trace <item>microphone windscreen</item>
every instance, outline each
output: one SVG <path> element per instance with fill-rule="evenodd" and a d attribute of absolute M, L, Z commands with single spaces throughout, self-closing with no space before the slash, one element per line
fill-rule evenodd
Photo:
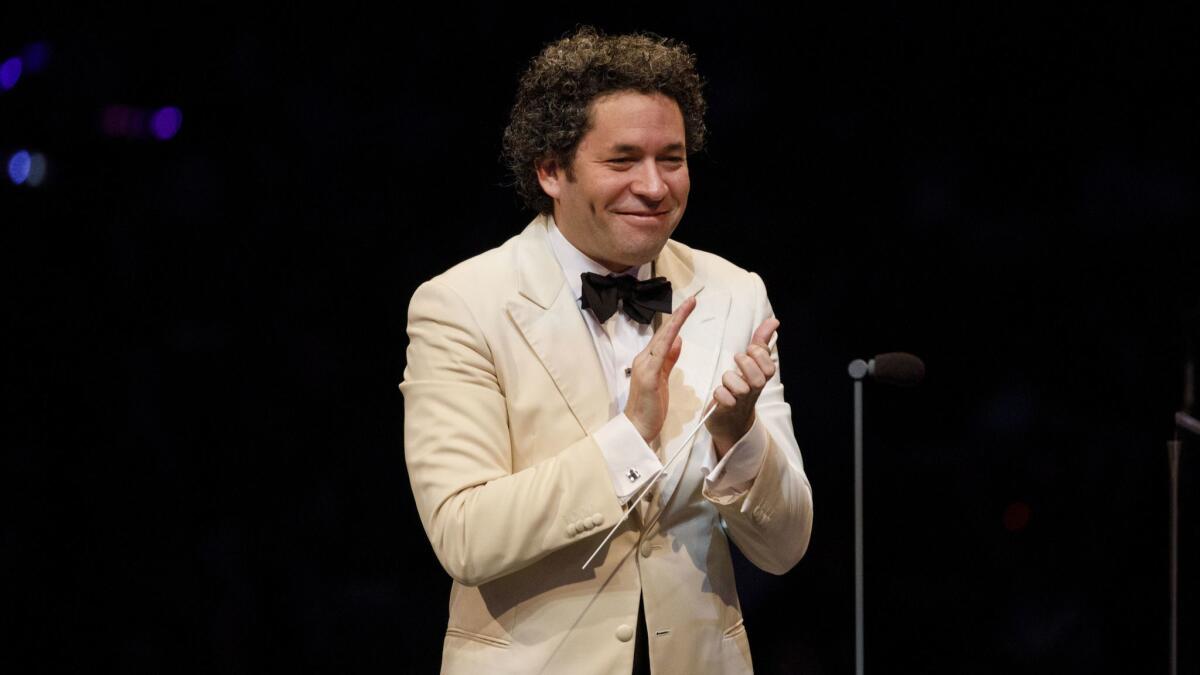
<path fill-rule="evenodd" d="M 914 355 L 902 352 L 893 352 L 878 355 L 874 358 L 872 377 L 876 380 L 892 385 L 908 387 L 915 386 L 921 383 L 925 374 L 925 366 L 922 360 Z"/>

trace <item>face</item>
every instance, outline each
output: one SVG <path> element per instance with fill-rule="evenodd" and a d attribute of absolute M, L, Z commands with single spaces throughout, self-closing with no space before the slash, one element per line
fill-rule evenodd
<path fill-rule="evenodd" d="M 684 214 L 690 187 L 682 113 L 676 102 L 661 94 L 645 94 L 626 91 L 602 96 L 591 104 L 591 128 L 582 138 L 574 158 L 571 177 L 551 159 L 538 166 L 539 180 L 544 191 L 554 200 L 554 220 L 565 237 L 583 253 L 615 272 L 654 260 Z"/>

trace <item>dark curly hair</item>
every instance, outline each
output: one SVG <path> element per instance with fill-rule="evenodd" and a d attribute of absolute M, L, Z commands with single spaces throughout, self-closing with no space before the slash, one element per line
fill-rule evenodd
<path fill-rule="evenodd" d="M 513 175 L 517 191 L 528 206 L 542 214 L 552 213 L 553 200 L 540 189 L 535 163 L 552 156 L 572 180 L 572 160 L 582 138 L 591 127 L 590 105 L 599 95 L 626 90 L 667 95 L 678 104 L 682 112 L 688 154 L 702 150 L 706 131 L 704 120 L 706 105 L 702 92 L 703 83 L 695 68 L 695 58 L 684 43 L 647 33 L 607 36 L 593 28 L 585 26 L 545 48 L 532 62 L 520 80 L 516 98 L 503 139 L 504 159 Z"/>

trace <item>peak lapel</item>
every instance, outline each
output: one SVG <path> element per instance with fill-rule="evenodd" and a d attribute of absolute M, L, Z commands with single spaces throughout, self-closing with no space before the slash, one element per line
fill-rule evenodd
<path fill-rule="evenodd" d="M 669 241 L 656 262 L 655 273 L 671 280 L 673 290 L 672 304 L 675 309 L 689 296 L 696 295 L 697 306 L 681 329 L 683 349 L 670 378 L 670 405 L 660 438 L 664 462 L 668 459 L 698 420 L 711 397 L 730 298 L 727 289 L 705 285 L 706 280 L 697 275 L 691 249 Z M 680 456 L 668 470 L 648 521 L 652 522 L 666 505 L 678 487 L 682 476 L 690 468 L 692 439 L 687 444 Z"/>
<path fill-rule="evenodd" d="M 525 230 L 519 239 L 517 252 L 519 287 L 519 296 L 509 301 L 506 306 L 508 313 L 553 380 L 585 432 L 594 431 L 606 422 L 609 414 L 609 392 L 590 333 L 575 300 L 568 289 L 562 271 L 546 239 L 546 218 L 538 216 Z"/>

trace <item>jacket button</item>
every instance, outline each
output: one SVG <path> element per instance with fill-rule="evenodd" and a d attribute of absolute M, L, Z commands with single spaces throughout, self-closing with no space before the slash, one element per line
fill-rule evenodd
<path fill-rule="evenodd" d="M 595 513 L 591 518 L 591 523 L 592 521 L 593 526 L 600 526 L 604 521 L 603 515 L 599 513 Z"/>
<path fill-rule="evenodd" d="M 577 532 L 576 527 L 574 523 L 568 525 L 566 531 L 568 537 L 574 537 Z"/>
<path fill-rule="evenodd" d="M 634 628 L 626 624 L 622 624 L 617 629 L 615 634 L 617 639 L 623 642 L 628 642 L 634 636 Z"/>

